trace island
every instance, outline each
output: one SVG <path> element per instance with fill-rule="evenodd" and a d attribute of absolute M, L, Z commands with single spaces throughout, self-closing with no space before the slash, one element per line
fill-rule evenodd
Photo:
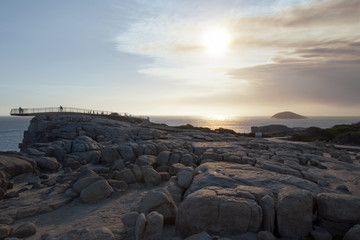
<path fill-rule="evenodd" d="M 288 111 L 284 111 L 286 112 L 281 112 L 276 114 L 271 117 L 271 118 L 280 119 L 307 119 L 307 117 Z"/>

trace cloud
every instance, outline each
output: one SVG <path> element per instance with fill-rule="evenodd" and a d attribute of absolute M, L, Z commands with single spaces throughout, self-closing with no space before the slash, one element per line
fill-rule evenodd
<path fill-rule="evenodd" d="M 315 103 L 330 104 L 338 106 L 345 105 L 359 105 L 360 101 L 360 95 L 357 93 L 360 88 L 360 82 L 358 78 L 360 74 L 360 59 L 349 62 L 349 61 L 308 62 L 296 62 L 280 63 L 269 64 L 239 69 L 233 69 L 228 72 L 229 76 L 238 79 L 246 79 L 250 81 L 255 92 L 254 97 L 267 99 L 270 102 L 278 103 L 284 101 L 295 103 Z"/>
<path fill-rule="evenodd" d="M 223 13 L 210 18 L 205 9 L 201 10 L 198 15 L 181 15 L 182 10 L 170 16 L 166 11 L 160 11 L 159 15 L 143 20 L 131 25 L 125 33 L 118 35 L 117 42 L 118 50 L 153 57 L 153 62 L 138 71 L 143 74 L 172 81 L 181 82 L 186 86 L 197 86 L 195 90 L 188 89 L 189 94 L 184 94 L 178 102 L 189 103 L 193 102 L 200 106 L 209 105 L 230 108 L 246 104 L 250 106 L 273 105 L 331 105 L 335 110 L 339 107 L 359 106 L 360 98 L 358 91 L 360 87 L 360 30 L 360 0 L 325 0 L 323 1 L 307 1 L 303 4 L 282 8 L 276 12 L 263 10 L 255 14 L 236 13 L 236 8 L 221 8 Z M 202 54 L 204 48 L 199 40 L 202 32 L 211 27 L 220 26 L 227 27 L 232 34 L 231 50 L 227 57 L 214 64 Z M 205 87 L 207 94 L 202 93 L 200 85 Z M 200 5 L 190 5 L 197 9 L 201 9 Z"/>

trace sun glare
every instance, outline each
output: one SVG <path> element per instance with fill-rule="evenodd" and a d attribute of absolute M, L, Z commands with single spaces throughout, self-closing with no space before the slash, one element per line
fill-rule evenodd
<path fill-rule="evenodd" d="M 210 120 L 214 120 L 221 121 L 227 120 L 231 117 L 230 116 L 224 115 L 207 115 L 206 118 Z"/>
<path fill-rule="evenodd" d="M 203 44 L 206 48 L 206 52 L 210 55 L 217 56 L 225 54 L 227 52 L 231 39 L 231 37 L 228 31 L 224 29 L 214 29 L 208 31 L 203 34 L 202 38 L 202 42 Z"/>

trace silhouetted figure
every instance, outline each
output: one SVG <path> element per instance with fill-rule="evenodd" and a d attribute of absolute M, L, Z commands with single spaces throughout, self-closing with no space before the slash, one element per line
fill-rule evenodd
<path fill-rule="evenodd" d="M 60 104 L 60 112 L 64 111 L 63 110 L 63 108 Z"/>
<path fill-rule="evenodd" d="M 23 110 L 20 106 L 19 108 L 19 114 L 22 114 L 23 112 Z"/>

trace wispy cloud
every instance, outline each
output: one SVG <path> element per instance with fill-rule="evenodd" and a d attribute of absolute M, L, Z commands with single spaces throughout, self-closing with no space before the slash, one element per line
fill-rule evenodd
<path fill-rule="evenodd" d="M 299 1 L 297 6 L 282 6 L 283 1 L 265 1 L 270 11 L 266 11 L 262 8 L 255 14 L 246 14 L 234 0 L 227 3 L 234 8 L 224 8 L 223 4 L 220 12 L 199 4 L 184 2 L 184 6 L 178 6 L 179 12 L 174 11 L 173 6 L 165 5 L 165 10 L 159 3 L 156 10 L 158 14 L 130 25 L 128 29 L 117 37 L 117 50 L 147 56 L 153 58 L 153 62 L 139 69 L 140 73 L 165 79 L 169 81 L 182 81 L 187 85 L 206 86 L 209 93 L 205 95 L 190 89 L 188 101 L 193 101 L 204 105 L 210 103 L 222 104 L 228 108 L 234 108 L 245 102 L 249 105 L 263 105 L 266 98 L 266 104 L 282 105 L 285 98 L 287 104 L 331 104 L 335 106 L 360 105 L 360 96 L 357 92 L 360 88 L 360 15 L 360 0 L 327 0 L 323 1 Z M 225 27 L 232 33 L 231 51 L 221 59 L 210 59 L 203 54 L 204 47 L 201 43 L 200 36 L 207 29 L 220 26 Z M 215 8 L 217 1 L 211 1 L 210 6 Z M 245 9 L 258 9 L 248 4 Z M 210 91 L 220 87 L 221 91 Z M 211 18 L 208 12 L 214 15 Z M 184 11 L 190 7 L 189 12 Z"/>

